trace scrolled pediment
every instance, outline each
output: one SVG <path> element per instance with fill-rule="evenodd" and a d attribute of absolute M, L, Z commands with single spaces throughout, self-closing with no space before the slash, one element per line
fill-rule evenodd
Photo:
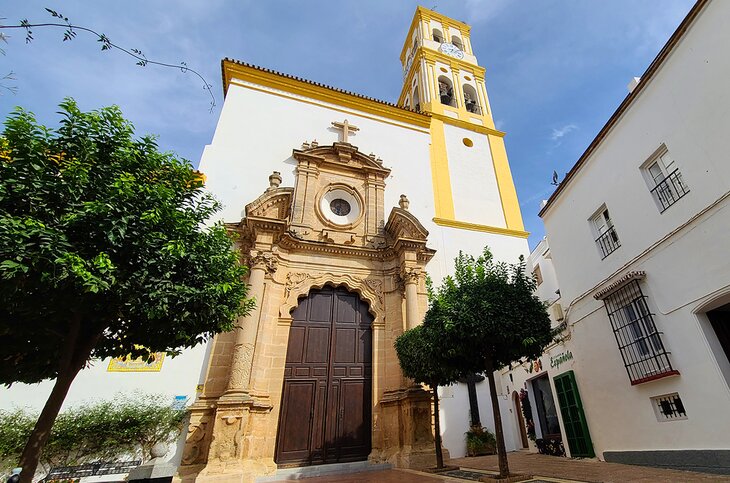
<path fill-rule="evenodd" d="M 294 149 L 292 155 L 298 162 L 305 162 L 314 163 L 320 166 L 344 167 L 356 170 L 361 170 L 374 172 L 385 178 L 390 174 L 391 170 L 383 166 L 382 160 L 373 155 L 366 155 L 358 150 L 358 148 L 348 143 L 341 143 L 337 142 L 330 145 L 318 145 L 306 147 L 303 149 Z"/>
<path fill-rule="evenodd" d="M 429 233 L 416 217 L 406 209 L 394 207 L 391 211 L 385 227 L 386 234 L 394 241 L 405 239 L 415 241 L 426 242 Z"/>
<path fill-rule="evenodd" d="M 287 187 L 282 188 L 277 188 L 268 190 L 252 202 L 246 205 L 244 215 L 247 218 L 265 218 L 279 220 L 286 220 L 289 216 L 292 202 L 293 188 Z"/>

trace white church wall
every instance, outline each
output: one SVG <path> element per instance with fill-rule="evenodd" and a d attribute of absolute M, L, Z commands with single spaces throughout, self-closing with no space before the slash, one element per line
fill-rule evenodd
<path fill-rule="evenodd" d="M 282 172 L 282 186 L 293 186 L 295 177 L 291 151 L 301 146 L 302 142 L 316 140 L 321 145 L 339 141 L 342 132 L 331 127 L 331 122 L 346 120 L 360 129 L 348 140 L 366 154 L 375 153 L 392 172 L 386 181 L 385 198 L 386 214 L 397 205 L 400 194 L 406 194 L 410 201 L 410 210 L 429 231 L 429 246 L 438 250 L 426 269 L 437 285 L 444 276 L 453 273 L 453 261 L 460 250 L 477 256 L 488 245 L 497 259 L 516 263 L 520 255 L 529 255 L 526 239 L 439 226 L 432 221 L 435 213 L 430 160 L 430 134 L 428 130 L 405 125 L 358 111 L 253 85 L 247 87 L 231 84 L 213 141 L 205 150 L 199 169 L 207 176 L 206 186 L 224 203 L 223 219 L 228 222 L 240 220 L 243 207 L 261 195 L 268 186 L 268 177 L 274 169 Z M 452 181 L 455 205 L 460 206 L 468 221 L 504 227 L 504 220 L 487 140 L 484 136 L 448 126 L 446 132 Z M 443 403 L 441 417 L 444 423 L 444 444 L 454 457 L 465 453 L 464 433 L 468 430 L 468 417 L 464 417 L 465 407 L 468 414 L 468 398 L 465 385 L 457 385 L 449 389 L 453 395 Z M 487 389 L 483 389 L 480 405 L 485 405 L 482 412 L 485 423 L 492 420 Z M 467 151 L 461 140 L 467 135 L 476 142 L 472 151 Z M 469 187 L 467 182 L 476 176 L 479 182 Z M 495 216 L 483 214 L 497 210 Z"/>
<path fill-rule="evenodd" d="M 240 220 L 244 206 L 261 195 L 268 186 L 268 177 L 274 169 L 282 172 L 282 186 L 293 186 L 295 178 L 292 149 L 300 149 L 303 142 L 316 140 L 320 145 L 331 144 L 340 139 L 341 131 L 334 128 L 330 123 L 346 119 L 360 129 L 348 140 L 366 154 L 375 153 L 393 173 L 388 179 L 385 193 L 386 217 L 390 207 L 397 207 L 400 194 L 407 194 L 411 202 L 411 211 L 422 221 L 431 220 L 433 211 L 433 197 L 430 178 L 429 146 L 430 138 L 428 130 L 401 125 L 394 121 L 314 100 L 279 92 L 273 93 L 259 91 L 232 84 L 229 89 L 213 141 L 205 150 L 199 168 L 207 176 L 206 185 L 225 205 L 221 217 L 228 222 Z"/>

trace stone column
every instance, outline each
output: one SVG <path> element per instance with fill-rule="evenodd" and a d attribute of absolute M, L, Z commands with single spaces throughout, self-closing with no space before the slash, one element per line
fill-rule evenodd
<path fill-rule="evenodd" d="M 420 272 L 411 268 L 404 273 L 404 277 L 406 305 L 406 325 L 407 329 L 411 329 L 421 324 L 421 319 L 419 311 L 418 296 L 418 284 L 420 276 Z"/>
<path fill-rule="evenodd" d="M 254 351 L 260 316 L 264 290 L 264 281 L 267 270 L 273 270 L 275 261 L 270 253 L 254 252 L 251 257 L 249 279 L 248 283 L 250 287 L 249 296 L 256 301 L 255 307 L 247 316 L 239 318 L 228 383 L 223 398 L 229 399 L 234 398 L 247 398 L 249 390 L 249 383 L 252 367 Z"/>

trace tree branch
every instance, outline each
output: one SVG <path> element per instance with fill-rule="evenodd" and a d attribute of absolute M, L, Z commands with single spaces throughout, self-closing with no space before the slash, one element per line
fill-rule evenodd
<path fill-rule="evenodd" d="M 26 43 L 30 43 L 33 39 L 32 32 L 32 28 L 52 27 L 65 29 L 63 41 L 71 40 L 76 37 L 76 31 L 82 31 L 93 34 L 97 37 L 97 41 L 102 43 L 101 51 L 114 49 L 118 50 L 137 60 L 136 64 L 143 67 L 149 64 L 170 68 L 178 69 L 183 73 L 191 73 L 198 77 L 203 83 L 203 88 L 207 91 L 211 98 L 210 109 L 211 113 L 216 105 L 216 100 L 211 88 L 211 84 L 197 71 L 188 67 L 185 62 L 181 62 L 179 65 L 147 59 L 145 55 L 139 49 L 128 49 L 120 46 L 112 42 L 105 34 L 97 32 L 93 29 L 69 23 L 67 18 L 52 10 L 46 9 L 52 16 L 62 19 L 66 23 L 56 23 L 52 22 L 32 24 L 26 20 L 22 20 L 19 25 L 0 25 L 0 30 L 5 29 L 25 29 L 26 33 Z"/>

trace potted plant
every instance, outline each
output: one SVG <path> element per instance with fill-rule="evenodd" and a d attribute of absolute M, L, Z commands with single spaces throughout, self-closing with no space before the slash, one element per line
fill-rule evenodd
<path fill-rule="evenodd" d="M 475 426 L 465 433 L 467 448 L 467 455 L 472 456 L 489 455 L 496 454 L 496 442 L 495 435 L 485 428 L 477 426 Z"/>

